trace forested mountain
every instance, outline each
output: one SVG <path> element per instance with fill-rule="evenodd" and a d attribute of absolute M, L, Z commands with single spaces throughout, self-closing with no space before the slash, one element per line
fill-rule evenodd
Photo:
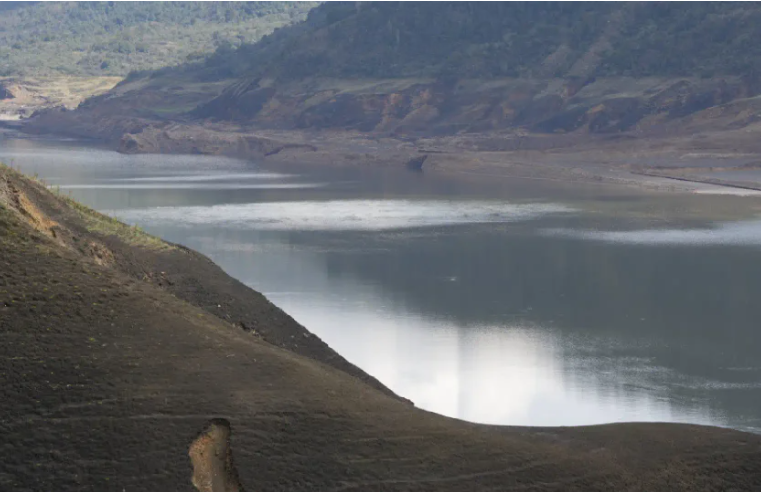
<path fill-rule="evenodd" d="M 612 76 L 710 76 L 720 74 L 744 74 L 761 65 L 761 5 L 754 3 L 713 3 L 648 2 L 634 3 L 590 2 L 345 2 L 325 3 L 311 12 L 306 23 L 285 29 L 252 45 L 244 45 L 235 53 L 223 50 L 207 62 L 209 71 L 225 75 L 248 71 L 271 74 L 290 79 L 312 76 L 349 77 L 397 77 L 450 75 L 460 77 L 545 77 L 575 75 Z"/>
<path fill-rule="evenodd" d="M 243 43 L 237 49 L 225 44 L 208 57 L 152 73 L 135 72 L 112 91 L 82 105 L 78 118 L 86 123 L 86 115 L 120 115 L 165 121 L 177 117 L 282 129 L 348 129 L 380 133 L 422 135 L 498 131 L 537 132 L 542 134 L 648 132 L 654 135 L 694 132 L 698 129 L 740 129 L 761 121 L 757 97 L 761 92 L 761 3 L 583 2 L 329 2 L 310 9 L 305 21 L 282 27 L 254 43 Z"/>
<path fill-rule="evenodd" d="M 133 70 L 154 69 L 203 58 L 216 49 L 229 50 L 244 43 L 251 43 L 277 28 L 302 19 L 317 2 L 7 2 L 0 9 L 0 76 L 75 75 L 99 76 L 104 75 L 124 75 Z"/>

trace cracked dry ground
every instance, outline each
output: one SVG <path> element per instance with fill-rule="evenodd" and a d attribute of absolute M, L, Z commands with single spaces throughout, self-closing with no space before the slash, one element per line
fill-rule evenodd
<path fill-rule="evenodd" d="M 0 180 L 5 180 L 5 201 L 0 201 L 0 491 L 194 491 L 188 447 L 211 417 L 221 417 L 233 424 L 232 447 L 240 479 L 248 491 L 305 490 L 582 490 L 586 491 L 761 490 L 761 436 L 717 428 L 667 424 L 632 424 L 550 429 L 498 427 L 470 424 L 415 409 L 318 343 L 310 348 L 277 337 L 280 332 L 304 330 L 254 292 L 236 283 L 198 254 L 177 248 L 156 251 L 95 232 L 87 232 L 67 202 L 7 170 L 0 170 Z M 8 194 L 21 192 L 49 221 L 32 220 Z M 95 244 L 110 248 L 109 261 L 76 244 Z M 255 333 L 240 328 L 242 320 L 258 327 Z M 186 270 L 195 265 L 200 273 L 195 277 Z M 163 276 L 151 269 L 161 263 Z M 211 314 L 222 305 L 225 313 Z"/>

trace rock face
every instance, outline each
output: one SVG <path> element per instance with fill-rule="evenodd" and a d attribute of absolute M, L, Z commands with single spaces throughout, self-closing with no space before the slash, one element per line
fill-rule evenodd
<path fill-rule="evenodd" d="M 535 79 L 461 80 L 445 82 L 437 80 L 351 80 L 280 84 L 275 88 L 259 80 L 242 89 L 238 85 L 198 108 L 193 114 L 200 119 L 210 118 L 271 128 L 292 129 L 338 129 L 398 135 L 442 135 L 470 132 L 502 131 L 521 128 L 534 133 L 552 134 L 578 132 L 597 134 L 611 134 L 637 130 L 655 125 L 668 125 L 710 108 L 753 97 L 761 93 L 761 82 L 751 77 L 726 77 L 711 79 L 685 78 L 575 78 L 539 80 Z"/>
<path fill-rule="evenodd" d="M 14 95 L 8 87 L 2 83 L 0 83 L 0 100 L 14 99 Z"/>
<path fill-rule="evenodd" d="M 277 84 L 264 80 L 257 80 L 247 85 L 234 84 L 216 97 L 208 99 L 187 115 L 169 120 L 147 115 L 146 108 L 154 104 L 155 94 L 141 90 L 140 80 L 122 85 L 118 94 L 89 101 L 74 111 L 42 111 L 26 125 L 29 131 L 52 132 L 112 141 L 123 152 L 219 153 L 223 149 L 237 149 L 253 156 L 266 156 L 289 147 L 271 139 L 241 138 L 229 132 L 241 130 L 357 131 L 371 135 L 398 137 L 428 137 L 469 134 L 500 135 L 503 140 L 495 150 L 521 150 L 533 140 L 531 136 L 551 136 L 559 142 L 567 137 L 571 143 L 581 135 L 656 137 L 690 135 L 696 132 L 738 130 L 761 121 L 761 103 L 755 96 L 761 94 L 761 78 L 747 77 L 708 78 L 606 78 L 463 80 L 406 79 L 372 80 L 314 80 Z M 176 100 L 188 105 L 187 95 L 180 90 Z M 209 129 L 202 140 L 192 127 Z M 169 102 L 175 95 L 169 88 L 162 96 Z M 227 125 L 224 131 L 212 131 L 215 125 Z M 522 136 L 504 141 L 504 135 Z"/>
<path fill-rule="evenodd" d="M 232 432 L 230 424 L 226 419 L 217 418 L 211 420 L 191 445 L 189 449 L 189 456 L 193 467 L 192 482 L 199 492 L 244 492 L 236 469 L 233 462 L 233 457 L 230 440 Z"/>
<path fill-rule="evenodd" d="M 406 164 L 406 169 L 417 172 L 422 172 L 423 168 L 423 165 L 428 158 L 428 155 L 421 155 L 423 156 L 416 157 L 409 160 Z"/>
<path fill-rule="evenodd" d="M 245 156 L 251 158 L 260 158 L 276 154 L 287 149 L 298 149 L 309 152 L 316 149 L 310 145 L 285 142 L 272 138 L 218 131 L 185 125 L 158 125 L 148 124 L 135 133 L 124 133 L 119 140 L 117 150 L 126 154 L 147 153 L 215 154 L 221 154 Z"/>

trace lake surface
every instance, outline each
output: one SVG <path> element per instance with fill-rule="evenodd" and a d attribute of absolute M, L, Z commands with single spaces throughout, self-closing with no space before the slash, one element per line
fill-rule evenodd
<path fill-rule="evenodd" d="M 233 276 L 260 291 L 349 359 L 421 408 L 476 422 L 518 425 L 576 425 L 626 421 L 666 421 L 711 424 L 761 432 L 761 199 L 754 197 L 667 195 L 620 189 L 523 180 L 478 184 L 400 171 L 300 169 L 270 169 L 242 160 L 204 156 L 127 156 L 75 143 L 0 138 L 0 159 L 39 177 L 83 202 L 165 238 L 204 252 Z"/>

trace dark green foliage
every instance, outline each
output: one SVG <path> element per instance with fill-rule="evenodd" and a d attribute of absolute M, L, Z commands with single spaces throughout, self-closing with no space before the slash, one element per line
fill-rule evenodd
<path fill-rule="evenodd" d="M 533 77 L 619 75 L 642 76 L 707 76 L 750 73 L 761 62 L 761 5 L 754 3 L 677 3 L 655 2 L 631 3 L 547 2 L 330 2 L 313 9 L 305 22 L 280 29 L 253 45 L 244 44 L 235 52 L 220 52 L 209 58 L 205 67 L 198 67 L 207 79 L 240 74 L 276 76 L 286 80 L 313 76 L 340 77 L 493 77 L 516 76 Z"/>
<path fill-rule="evenodd" d="M 709 76 L 727 74 L 743 74 L 751 72 L 761 63 L 761 32 L 758 28 L 761 23 L 761 7 L 756 3 L 696 3 L 647 2 L 638 6 L 624 25 L 620 36 L 606 60 L 606 72 L 638 75 L 694 75 Z"/>
<path fill-rule="evenodd" d="M 74 75 L 123 75 L 133 70 L 153 69 L 185 62 L 189 56 L 197 57 L 212 52 L 222 44 L 233 46 L 255 41 L 276 28 L 303 19 L 316 2 L 80 2 L 30 3 L 15 2 L 0 9 L 0 75 L 49 75 L 61 72 Z"/>
<path fill-rule="evenodd" d="M 324 4 L 310 12 L 306 23 L 280 29 L 254 45 L 243 45 L 233 57 L 227 56 L 226 62 L 215 56 L 210 58 L 208 65 L 210 69 L 225 71 L 222 65 L 233 65 L 238 72 L 249 70 L 279 74 L 283 78 L 298 78 L 313 75 L 359 77 L 437 76 L 450 75 L 492 77 L 526 75 L 562 44 L 566 44 L 579 57 L 595 39 L 615 5 L 582 2 L 560 3 L 385 2 L 371 3 L 332 2 Z"/>

